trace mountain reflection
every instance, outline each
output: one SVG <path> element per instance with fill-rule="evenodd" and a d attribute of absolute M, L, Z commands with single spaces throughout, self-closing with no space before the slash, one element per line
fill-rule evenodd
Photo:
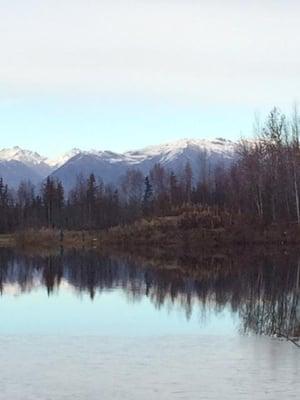
<path fill-rule="evenodd" d="M 281 335 L 291 338 L 300 337 L 300 304 L 299 299 L 300 259 L 297 255 L 265 256 L 212 256 L 182 257 L 168 261 L 144 260 L 131 257 L 104 256 L 93 252 L 72 252 L 44 257 L 19 255 L 10 250 L 1 249 L 0 254 L 0 291 L 3 296 L 9 288 L 19 294 L 32 291 L 37 287 L 44 286 L 49 295 L 60 288 L 64 282 L 78 293 L 88 293 L 92 299 L 103 291 L 121 288 L 126 294 L 129 301 L 138 301 L 147 296 L 157 308 L 173 303 L 184 309 L 188 319 L 195 307 L 200 307 L 202 311 L 213 308 L 215 312 L 222 311 L 225 307 L 230 309 L 232 313 L 238 314 L 241 321 L 241 332 L 268 335 Z"/>

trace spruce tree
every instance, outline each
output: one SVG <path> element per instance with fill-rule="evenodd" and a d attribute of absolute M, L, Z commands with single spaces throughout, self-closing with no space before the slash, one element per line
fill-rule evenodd
<path fill-rule="evenodd" d="M 149 216 L 151 212 L 152 208 L 153 196 L 153 190 L 148 176 L 146 176 L 145 181 L 145 190 L 143 200 L 143 213 L 145 216 Z"/>

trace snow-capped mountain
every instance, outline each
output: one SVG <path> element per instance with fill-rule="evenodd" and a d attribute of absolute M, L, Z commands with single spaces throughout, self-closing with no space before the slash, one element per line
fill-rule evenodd
<path fill-rule="evenodd" d="M 46 158 L 41 156 L 37 153 L 29 150 L 22 149 L 18 146 L 16 146 L 12 148 L 5 148 L 1 150 L 0 151 L 0 160 L 2 160 L 11 161 L 11 160 L 23 162 L 24 164 L 33 165 L 38 165 L 46 162 Z"/>
<path fill-rule="evenodd" d="M 234 142 L 220 138 L 214 140 L 198 139 L 182 139 L 171 143 L 161 144 L 163 145 L 150 146 L 139 151 L 130 151 L 124 154 L 129 158 L 133 158 L 133 162 L 139 162 L 144 161 L 147 159 L 160 158 L 161 164 L 167 164 L 181 155 L 195 151 L 198 153 L 201 152 L 206 152 L 208 156 L 214 155 L 223 158 L 231 158 L 233 153 L 234 153 L 236 144 Z"/>
<path fill-rule="evenodd" d="M 32 170 L 34 174 L 42 178 L 50 174 L 53 170 L 49 164 L 47 158 L 42 156 L 36 152 L 33 152 L 29 150 L 22 149 L 17 146 L 12 148 L 4 149 L 0 150 L 0 162 L 2 165 L 5 160 L 7 166 L 11 162 L 17 161 L 22 164 L 26 166 L 30 170 Z"/>
<path fill-rule="evenodd" d="M 17 187 L 22 180 L 31 180 L 35 184 L 40 183 L 45 177 L 53 172 L 53 168 L 47 163 L 47 158 L 40 155 L 38 153 L 23 149 L 17 146 L 12 148 L 0 150 L 0 175 L 10 187 Z"/>
<path fill-rule="evenodd" d="M 155 164 L 159 163 L 168 169 L 177 172 L 183 169 L 188 161 L 191 165 L 195 175 L 199 174 L 201 166 L 205 157 L 208 166 L 212 167 L 219 163 L 227 164 L 231 163 L 235 155 L 236 143 L 220 138 L 213 140 L 197 140 L 185 139 L 166 144 L 148 147 L 141 150 L 134 151 L 130 151 L 120 154 L 107 151 L 102 151 L 80 152 L 52 173 L 52 175 L 62 181 L 66 188 L 69 189 L 75 184 L 76 178 L 80 174 L 85 177 L 93 172 L 97 177 L 101 177 L 105 182 L 117 183 L 122 175 L 130 168 L 139 169 L 146 175 Z"/>
<path fill-rule="evenodd" d="M 15 147 L 11 149 L 4 149 L 0 151 L 0 174 L 10 186 L 17 186 L 21 180 L 30 179 L 35 183 L 41 182 L 48 174 L 62 181 L 68 191 L 75 183 L 78 175 L 87 176 L 93 172 L 97 177 L 101 177 L 105 183 L 117 183 L 122 175 L 130 168 L 140 169 L 145 175 L 157 162 L 168 169 L 177 172 L 183 169 L 188 161 L 191 165 L 195 174 L 199 173 L 204 160 L 210 167 L 219 163 L 227 164 L 231 163 L 235 156 L 236 143 L 220 138 L 214 140 L 198 139 L 184 139 L 173 142 L 155 146 L 151 146 L 140 150 L 117 153 L 109 151 L 101 151 L 95 150 L 85 151 L 75 148 L 56 159 L 48 159 L 37 153 Z"/>
<path fill-rule="evenodd" d="M 54 159 L 47 159 L 47 164 L 52 167 L 50 168 L 56 169 L 60 167 L 64 164 L 70 159 L 77 155 L 77 154 L 81 153 L 81 150 L 77 148 L 73 148 L 73 149 Z"/>

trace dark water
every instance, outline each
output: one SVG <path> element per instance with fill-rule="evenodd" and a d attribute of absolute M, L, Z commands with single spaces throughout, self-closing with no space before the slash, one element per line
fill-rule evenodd
<path fill-rule="evenodd" d="M 25 256 L 3 248 L 0 252 L 0 399 L 233 399 L 287 399 L 298 398 L 300 394 L 300 350 L 295 344 L 300 333 L 300 259 L 296 254 L 273 256 L 246 254 L 231 256 L 192 256 L 145 259 L 134 257 L 105 256 L 90 252 L 73 252 L 48 256 Z"/>

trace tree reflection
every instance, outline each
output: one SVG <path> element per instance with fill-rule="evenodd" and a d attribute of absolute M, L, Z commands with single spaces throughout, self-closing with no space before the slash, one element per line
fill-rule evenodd
<path fill-rule="evenodd" d="M 180 306 L 185 312 L 188 319 L 194 311 L 200 310 L 204 313 L 212 307 L 216 313 L 226 308 L 239 315 L 241 322 L 241 332 L 252 333 L 269 336 L 274 335 L 297 339 L 300 335 L 300 257 L 296 254 L 271 256 L 247 254 L 231 256 L 219 255 L 209 256 L 203 255 L 178 257 L 167 261 L 136 258 L 129 256 L 123 257 L 99 255 L 92 251 L 82 252 L 72 252 L 44 257 L 19 255 L 10 250 L 1 249 L 0 254 L 0 291 L 3 296 L 7 287 L 13 286 L 19 293 L 28 292 L 39 286 L 45 286 L 49 296 L 61 286 L 63 282 L 74 288 L 77 293 L 88 293 L 91 299 L 105 291 L 120 287 L 126 294 L 128 301 L 137 302 L 147 296 L 156 308 L 173 305 Z"/>

